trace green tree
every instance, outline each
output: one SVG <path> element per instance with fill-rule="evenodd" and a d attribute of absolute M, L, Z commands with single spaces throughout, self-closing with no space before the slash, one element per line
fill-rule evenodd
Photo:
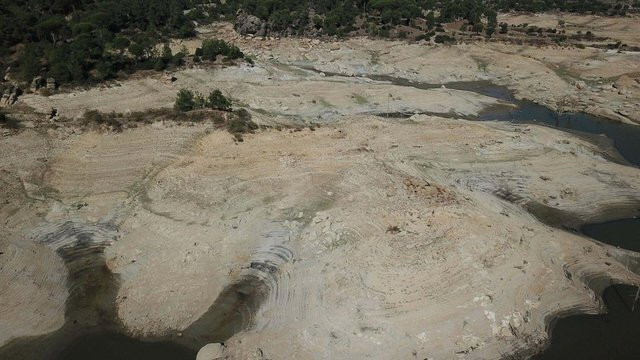
<path fill-rule="evenodd" d="M 486 36 L 491 37 L 493 33 L 495 33 L 497 25 L 497 13 L 495 10 L 491 9 L 486 14 L 488 23 L 487 21 Z"/>
<path fill-rule="evenodd" d="M 428 29 L 430 30 L 435 26 L 436 22 L 435 16 L 433 11 L 429 11 L 426 16 L 425 19 Z"/>
<path fill-rule="evenodd" d="M 506 34 L 508 31 L 508 24 L 504 22 L 500 23 L 500 33 L 502 34 Z"/>
<path fill-rule="evenodd" d="M 230 110 L 231 106 L 231 102 L 223 95 L 221 91 L 216 89 L 209 94 L 208 99 L 208 106 L 213 109 L 222 110 L 227 111 L 225 110 Z"/>
<path fill-rule="evenodd" d="M 190 111 L 195 108 L 195 100 L 193 92 L 187 89 L 182 89 L 178 91 L 175 101 L 174 108 L 177 110 L 184 112 Z"/>
<path fill-rule="evenodd" d="M 102 59 L 96 66 L 97 78 L 100 80 L 104 80 L 115 77 L 116 73 L 114 68 L 115 68 L 114 64 L 110 61 L 107 59 Z"/>
<path fill-rule="evenodd" d="M 113 43 L 113 47 L 118 50 L 121 54 L 123 53 L 125 49 L 130 46 L 131 42 L 127 37 L 120 35 L 119 35 L 114 38 Z"/>
<path fill-rule="evenodd" d="M 64 18 L 59 15 L 49 17 L 37 25 L 37 29 L 40 39 L 49 39 L 49 37 L 55 46 L 62 33 L 66 28 L 66 22 Z"/>
<path fill-rule="evenodd" d="M 208 39 L 203 41 L 202 47 L 196 51 L 196 55 L 201 56 L 208 60 L 215 60 L 218 55 L 223 55 L 230 59 L 244 58 L 244 54 L 240 50 L 239 48 L 233 45 L 227 43 L 223 40 L 217 39 Z"/>

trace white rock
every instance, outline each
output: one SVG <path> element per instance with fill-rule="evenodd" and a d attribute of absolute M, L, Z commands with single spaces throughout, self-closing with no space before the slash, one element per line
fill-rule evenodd
<path fill-rule="evenodd" d="M 196 356 L 196 360 L 211 360 L 222 359 L 224 355 L 224 349 L 222 345 L 218 343 L 209 343 L 200 349 Z"/>

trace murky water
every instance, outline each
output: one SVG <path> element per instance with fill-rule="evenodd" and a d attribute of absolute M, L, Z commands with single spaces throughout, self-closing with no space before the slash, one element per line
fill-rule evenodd
<path fill-rule="evenodd" d="M 640 299 L 636 301 L 638 288 L 626 285 L 614 285 L 607 288 L 602 295 L 607 308 L 607 313 L 602 315 L 576 315 L 558 319 L 553 327 L 551 345 L 543 352 L 533 357 L 532 360 L 567 360 L 571 359 L 588 360 L 635 360 L 640 359 Z"/>
<path fill-rule="evenodd" d="M 105 331 L 100 331 L 93 334 L 86 334 L 79 337 L 74 340 L 60 353 L 53 359 L 60 360 L 130 360 L 134 359 L 147 360 L 191 360 L 195 359 L 197 351 L 175 343 L 168 341 L 145 342 L 122 334 L 117 332 Z"/>
<path fill-rule="evenodd" d="M 629 219 L 616 220 L 603 223 L 586 225 L 581 228 L 581 231 L 586 235 L 599 241 L 625 249 L 640 252 L 640 218 L 631 218 Z"/>
<path fill-rule="evenodd" d="M 626 285 L 612 285 L 603 292 L 603 300 L 607 309 L 607 313 L 602 315 L 575 315 L 559 319 L 552 326 L 551 345 L 543 352 L 533 357 L 534 360 L 587 359 L 599 360 L 606 359 L 625 360 L 640 359 L 640 294 L 637 287 Z M 640 219 L 633 218 L 606 222 L 606 223 L 585 225 L 580 229 L 584 234 L 602 242 L 630 250 L 640 251 Z"/>

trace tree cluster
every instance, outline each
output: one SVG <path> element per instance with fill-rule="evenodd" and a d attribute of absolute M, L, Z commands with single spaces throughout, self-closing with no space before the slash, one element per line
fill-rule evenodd
<path fill-rule="evenodd" d="M 222 94 L 220 90 L 213 90 L 208 97 L 204 97 L 204 96 L 186 89 L 179 90 L 175 100 L 174 107 L 177 111 L 187 112 L 192 110 L 208 108 L 216 110 L 227 111 L 231 110 L 231 102 Z"/>
<path fill-rule="evenodd" d="M 390 27 L 400 25 L 410 26 L 417 19 L 424 19 L 429 30 L 433 29 L 437 23 L 464 20 L 468 21 L 474 32 L 484 32 L 490 37 L 498 30 L 497 11 L 520 11 L 539 12 L 555 10 L 580 13 L 595 13 L 611 15 L 622 15 L 631 8 L 628 4 L 613 3 L 602 0 L 534 0 L 530 1 L 516 0 L 235 0 L 228 0 L 220 4 L 219 10 L 230 18 L 240 9 L 268 22 L 270 30 L 286 34 L 300 34 L 312 27 L 327 35 L 344 35 L 354 30 L 358 19 L 363 19 L 358 23 L 366 23 L 369 32 L 378 35 L 387 34 Z"/>
<path fill-rule="evenodd" d="M 83 82 L 111 78 L 119 71 L 132 71 L 138 69 L 161 69 L 181 63 L 184 53 L 173 54 L 167 46 L 161 51 L 157 51 L 157 44 L 173 37 L 186 37 L 194 35 L 194 24 L 183 11 L 194 5 L 191 0 L 60 0 L 53 1 L 36 0 L 0 0 L 0 58 L 6 62 L 13 51 L 17 52 L 18 60 L 10 64 L 21 80 L 28 81 L 38 75 L 55 78 L 59 82 Z"/>
<path fill-rule="evenodd" d="M 222 40 L 218 39 L 208 39 L 203 41 L 202 47 L 196 49 L 195 55 L 203 59 L 208 60 L 216 60 L 217 56 L 221 55 L 228 59 L 235 59 L 244 58 L 244 55 L 241 50 L 237 47 Z"/>

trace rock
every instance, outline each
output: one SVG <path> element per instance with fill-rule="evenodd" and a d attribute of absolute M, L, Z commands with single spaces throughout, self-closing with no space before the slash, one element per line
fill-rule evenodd
<path fill-rule="evenodd" d="M 30 86 L 30 91 L 34 93 L 38 90 L 44 85 L 45 85 L 44 79 L 40 76 L 37 76 L 33 78 Z"/>
<path fill-rule="evenodd" d="M 260 27 L 259 31 L 255 34 L 260 37 L 265 37 L 267 33 L 267 23 L 265 22 L 263 22 Z"/>
<path fill-rule="evenodd" d="M 14 104 L 18 99 L 18 98 L 22 93 L 21 89 L 16 86 L 12 86 L 10 87 L 5 89 L 2 96 L 0 100 L 0 105 L 3 106 L 9 106 Z"/>
<path fill-rule="evenodd" d="M 0 106 L 5 105 L 9 102 L 8 101 L 10 94 L 9 92 L 5 90 L 2 95 L 0 99 Z"/>
<path fill-rule="evenodd" d="M 247 14 L 240 10 L 236 16 L 236 21 L 234 25 L 235 30 L 240 34 L 244 35 L 251 34 L 257 34 L 260 36 L 266 36 L 266 22 L 256 16 Z M 262 32 L 262 35 L 258 34 Z"/>
<path fill-rule="evenodd" d="M 200 349 L 196 356 L 196 360 L 210 360 L 223 359 L 224 355 L 224 347 L 219 343 L 209 343 Z"/>
<path fill-rule="evenodd" d="M 176 81 L 177 79 L 176 75 L 165 73 L 163 77 L 163 81 L 167 84 L 170 84 Z"/>
<path fill-rule="evenodd" d="M 6 81 L 11 81 L 11 66 L 8 66 L 5 70 L 3 80 Z"/>
<path fill-rule="evenodd" d="M 46 79 L 46 88 L 49 90 L 56 90 L 57 86 L 56 80 L 54 78 L 50 77 Z"/>
<path fill-rule="evenodd" d="M 633 86 L 637 86 L 637 83 L 633 79 L 626 75 L 621 75 L 618 79 L 613 85 L 613 87 L 620 90 L 629 88 Z"/>

